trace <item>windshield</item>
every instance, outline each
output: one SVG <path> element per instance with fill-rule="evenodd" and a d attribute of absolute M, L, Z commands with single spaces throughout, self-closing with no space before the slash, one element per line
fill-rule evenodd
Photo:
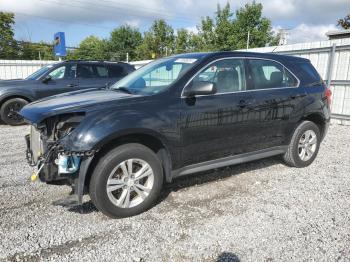
<path fill-rule="evenodd" d="M 186 72 L 198 62 L 198 56 L 193 58 L 188 56 L 183 58 L 175 57 L 165 58 L 157 60 L 146 65 L 135 71 L 114 84 L 111 88 L 117 90 L 123 90 L 127 89 L 130 93 L 135 94 L 142 94 L 149 95 L 158 93 L 163 91 L 167 89 L 172 83 Z"/>
<path fill-rule="evenodd" d="M 25 79 L 30 80 L 35 80 L 39 78 L 39 77 L 45 73 L 51 68 L 52 68 L 52 65 L 47 65 L 49 66 L 45 66 L 36 71 L 32 74 L 25 78 Z"/>

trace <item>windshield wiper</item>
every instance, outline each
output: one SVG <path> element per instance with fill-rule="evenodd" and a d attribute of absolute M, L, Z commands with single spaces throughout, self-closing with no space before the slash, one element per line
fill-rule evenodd
<path fill-rule="evenodd" d="M 113 90 L 118 91 L 119 91 L 129 94 L 133 94 L 128 88 L 124 87 L 119 87 L 117 88 L 113 88 Z"/>

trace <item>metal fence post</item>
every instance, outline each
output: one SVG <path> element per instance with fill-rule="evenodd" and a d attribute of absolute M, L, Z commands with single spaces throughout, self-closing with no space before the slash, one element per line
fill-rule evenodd
<path fill-rule="evenodd" d="M 336 44 L 334 43 L 331 48 L 329 56 L 328 64 L 327 69 L 327 86 L 330 87 L 332 79 L 332 75 L 333 71 L 334 61 L 336 49 Z"/>

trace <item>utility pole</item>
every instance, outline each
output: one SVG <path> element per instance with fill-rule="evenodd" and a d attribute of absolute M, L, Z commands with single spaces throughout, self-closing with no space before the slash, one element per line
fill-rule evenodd
<path fill-rule="evenodd" d="M 287 43 L 288 32 L 287 31 L 291 29 L 288 28 L 283 28 L 279 29 L 279 35 L 280 37 L 278 46 L 279 45 L 286 45 Z"/>
<path fill-rule="evenodd" d="M 129 60 L 129 53 L 127 51 L 126 56 L 126 61 L 128 64 Z"/>
<path fill-rule="evenodd" d="M 248 51 L 249 47 L 250 37 L 250 32 L 249 30 L 247 36 L 247 41 L 246 48 Z"/>

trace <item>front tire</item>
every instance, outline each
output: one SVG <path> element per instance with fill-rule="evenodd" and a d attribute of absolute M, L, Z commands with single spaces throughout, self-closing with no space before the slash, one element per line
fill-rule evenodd
<path fill-rule="evenodd" d="M 318 153 L 321 140 L 320 130 L 317 125 L 310 121 L 304 121 L 295 129 L 293 136 L 286 152 L 283 157 L 285 163 L 290 166 L 299 168 L 309 166 L 313 162 L 316 157 Z"/>
<path fill-rule="evenodd" d="M 29 102 L 21 98 L 14 98 L 8 100 L 1 106 L 0 113 L 1 118 L 5 123 L 9 125 L 16 126 L 24 124 L 24 119 L 18 114 L 21 109 Z"/>
<path fill-rule="evenodd" d="M 90 183 L 89 192 L 92 202 L 98 209 L 106 215 L 112 218 L 118 218 L 134 216 L 147 210 L 153 206 L 159 196 L 163 183 L 163 173 L 161 164 L 158 158 L 154 152 L 148 148 L 140 144 L 130 143 L 118 147 L 110 151 L 102 157 L 97 164 L 93 172 Z"/>

